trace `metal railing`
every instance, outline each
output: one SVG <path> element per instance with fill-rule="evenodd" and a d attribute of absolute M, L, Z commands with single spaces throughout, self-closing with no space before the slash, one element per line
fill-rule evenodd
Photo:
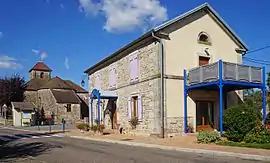
<path fill-rule="evenodd" d="M 261 67 L 257 67 L 239 64 L 227 62 L 221 62 L 222 64 L 222 79 L 226 81 L 236 81 L 241 82 L 258 83 L 262 83 L 262 69 Z M 190 69 L 188 72 L 187 77 L 187 83 L 188 85 L 192 85 L 202 83 L 213 82 L 219 80 L 219 62 L 215 62 L 215 63 L 210 64 Z"/>

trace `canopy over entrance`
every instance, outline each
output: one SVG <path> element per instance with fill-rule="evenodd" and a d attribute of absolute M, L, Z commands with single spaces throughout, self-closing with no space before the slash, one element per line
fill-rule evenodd
<path fill-rule="evenodd" d="M 93 100 L 96 99 L 97 99 L 98 111 L 98 113 L 97 118 L 99 124 L 101 120 L 101 113 L 100 100 L 103 99 L 117 99 L 118 97 L 114 92 L 108 91 L 101 91 L 97 89 L 93 89 L 90 95 L 90 106 L 89 117 L 91 117 L 91 124 L 93 124 Z"/>

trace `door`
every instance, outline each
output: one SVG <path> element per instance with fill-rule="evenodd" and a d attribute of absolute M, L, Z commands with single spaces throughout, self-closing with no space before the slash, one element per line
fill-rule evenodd
<path fill-rule="evenodd" d="M 214 128 L 214 102 L 210 101 L 197 101 L 196 104 L 196 131 L 205 130 L 213 130 Z"/>

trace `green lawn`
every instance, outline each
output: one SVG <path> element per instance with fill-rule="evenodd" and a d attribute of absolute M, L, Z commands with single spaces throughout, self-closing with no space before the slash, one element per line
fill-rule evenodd
<path fill-rule="evenodd" d="M 219 145 L 230 146 L 242 147 L 255 148 L 266 149 L 270 149 L 270 144 L 263 144 L 247 143 L 231 142 L 219 142 L 215 144 Z"/>

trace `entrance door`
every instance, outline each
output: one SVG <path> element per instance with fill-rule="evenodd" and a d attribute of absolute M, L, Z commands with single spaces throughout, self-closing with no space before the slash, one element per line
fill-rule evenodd
<path fill-rule="evenodd" d="M 197 101 L 196 104 L 196 131 L 205 130 L 213 130 L 214 128 L 214 103 L 211 101 Z"/>

